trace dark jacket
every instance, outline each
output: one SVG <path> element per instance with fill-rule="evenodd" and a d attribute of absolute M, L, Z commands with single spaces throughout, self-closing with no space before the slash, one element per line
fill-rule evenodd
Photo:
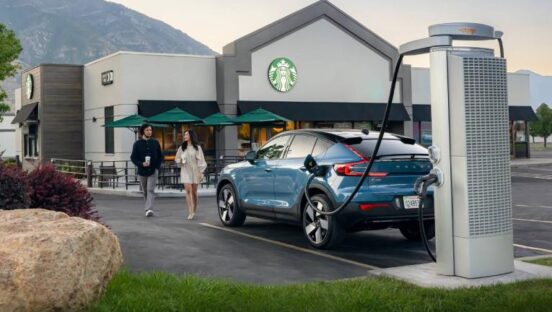
<path fill-rule="evenodd" d="M 159 169 L 164 159 L 164 157 L 161 151 L 160 145 L 157 140 L 151 138 L 148 140 L 140 139 L 134 143 L 131 155 L 131 160 L 138 168 L 138 175 L 143 176 L 150 176 L 155 173 L 155 169 Z M 143 162 L 145 162 L 145 157 L 150 156 L 150 167 L 143 167 Z"/>

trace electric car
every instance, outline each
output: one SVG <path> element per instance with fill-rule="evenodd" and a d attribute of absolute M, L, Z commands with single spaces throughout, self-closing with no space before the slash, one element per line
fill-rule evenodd
<path fill-rule="evenodd" d="M 284 132 L 274 137 L 257 151 L 248 152 L 245 161 L 226 166 L 222 171 L 217 187 L 217 198 L 218 214 L 223 225 L 235 227 L 243 224 L 247 216 L 283 221 L 300 225 L 307 240 L 314 248 L 327 249 L 337 246 L 346 232 L 383 229 L 391 227 L 397 228 L 409 240 L 421 240 L 418 220 L 419 198 L 412 189 L 417 178 L 430 172 L 432 166 L 425 148 L 415 143 L 414 139 L 398 135 L 385 133 L 380 148 L 369 175 L 350 204 L 334 215 L 328 216 L 315 212 L 306 200 L 305 185 L 310 175 L 304 164 L 305 159 L 310 153 L 318 164 L 327 168 L 325 175 L 314 178 L 308 188 L 308 194 L 312 203 L 321 211 L 332 211 L 341 205 L 352 192 L 366 168 L 380 133 L 363 130 L 304 129 Z M 428 239 L 434 237 L 433 207 L 432 190 L 423 201 L 424 228 Z"/>

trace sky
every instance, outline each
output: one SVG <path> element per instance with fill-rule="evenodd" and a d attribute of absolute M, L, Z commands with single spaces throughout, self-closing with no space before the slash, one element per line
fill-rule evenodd
<path fill-rule="evenodd" d="M 504 32 L 503 38 L 509 73 L 522 69 L 528 69 L 543 75 L 552 76 L 552 0 L 364 0 L 329 0 L 333 4 L 390 43 L 397 47 L 403 43 L 428 36 L 427 29 L 429 25 L 447 22 L 474 22 L 488 24 Z M 215 51 L 221 53 L 223 46 L 264 26 L 316 2 L 316 0 L 144 0 L 110 0 L 166 23 L 208 46 Z M 429 58 L 425 55 L 405 58 L 405 63 L 420 67 L 429 67 Z M 496 42 L 489 42 L 481 46 L 497 48 Z"/>

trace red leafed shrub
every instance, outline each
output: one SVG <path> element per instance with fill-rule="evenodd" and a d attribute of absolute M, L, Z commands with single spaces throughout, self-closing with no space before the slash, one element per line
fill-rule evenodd
<path fill-rule="evenodd" d="M 93 207 L 93 198 L 85 187 L 81 185 L 79 181 L 59 173 L 50 163 L 39 167 L 29 174 L 27 179 L 32 190 L 30 207 L 35 208 L 40 208 L 63 212 L 71 216 L 78 217 L 99 222 L 99 216 L 97 212 Z"/>
<path fill-rule="evenodd" d="M 31 202 L 30 197 L 31 189 L 26 178 L 26 173 L 14 166 L 8 166 L 4 164 L 0 164 L 0 209 L 6 209 L 4 210 L 27 208 L 29 207 Z"/>

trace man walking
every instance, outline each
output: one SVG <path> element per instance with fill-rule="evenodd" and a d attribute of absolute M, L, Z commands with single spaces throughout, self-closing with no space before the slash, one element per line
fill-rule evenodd
<path fill-rule="evenodd" d="M 142 188 L 145 201 L 145 213 L 146 217 L 150 217 L 154 215 L 153 208 L 155 197 L 155 191 L 159 170 L 164 158 L 158 141 L 152 138 L 153 130 L 151 125 L 147 124 L 143 124 L 140 128 L 139 132 L 141 138 L 134 143 L 131 155 L 131 160 L 138 169 L 137 173 Z"/>

